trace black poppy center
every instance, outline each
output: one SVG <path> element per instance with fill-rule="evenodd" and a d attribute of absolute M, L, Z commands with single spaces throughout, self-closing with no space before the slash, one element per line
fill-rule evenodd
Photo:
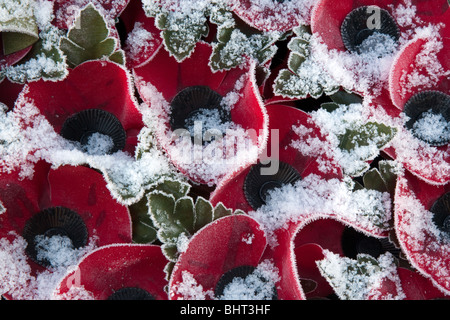
<path fill-rule="evenodd" d="M 287 184 L 292 184 L 301 179 L 300 173 L 294 168 L 288 164 L 280 161 L 278 164 L 278 170 L 271 174 L 266 174 L 263 169 L 268 169 L 270 165 L 274 165 L 272 162 L 269 166 L 258 163 L 252 166 L 245 179 L 243 187 L 245 196 L 251 207 L 255 210 L 266 204 L 267 197 L 270 192 Z"/>
<path fill-rule="evenodd" d="M 377 258 L 384 253 L 389 252 L 395 256 L 399 258 L 400 250 L 387 238 L 377 238 L 370 236 L 364 234 L 350 227 L 345 227 L 341 239 L 341 243 L 343 252 L 345 256 L 354 259 L 356 258 L 358 254 L 367 254 L 375 258 Z"/>
<path fill-rule="evenodd" d="M 434 224 L 438 227 L 438 229 L 450 236 L 450 192 L 447 192 L 436 201 L 435 202 L 430 209 L 433 215 L 433 220 Z"/>
<path fill-rule="evenodd" d="M 61 136 L 71 141 L 79 142 L 85 152 L 96 154 L 111 154 L 123 149 L 126 143 L 126 133 L 119 119 L 111 113 L 101 109 L 86 109 L 75 114 L 67 118 L 63 124 L 60 132 Z"/>
<path fill-rule="evenodd" d="M 408 119 L 405 123 L 405 127 L 417 138 L 427 143 L 432 146 L 442 146 L 448 144 L 450 141 L 450 96 L 442 92 L 429 90 L 417 93 L 410 98 L 405 104 L 403 110 Z"/>
<path fill-rule="evenodd" d="M 23 238 L 27 241 L 26 253 L 35 262 L 45 267 L 51 266 L 52 262 L 45 258 L 38 258 L 38 237 L 42 236 L 47 238 L 51 238 L 55 236 L 60 236 L 69 238 L 71 242 L 71 246 L 75 249 L 82 248 L 87 244 L 88 238 L 88 230 L 83 220 L 79 214 L 74 211 L 64 207 L 51 207 L 43 210 L 31 217 L 26 223 L 22 233 Z"/>
<path fill-rule="evenodd" d="M 147 291 L 143 289 L 136 287 L 126 287 L 120 289 L 116 291 L 108 297 L 108 300 L 155 300 L 155 298 Z"/>
<path fill-rule="evenodd" d="M 252 266 L 245 265 L 237 267 L 230 270 L 223 274 L 217 283 L 214 291 L 215 297 L 219 298 L 223 296 L 228 285 L 230 285 L 234 280 L 239 278 L 244 280 L 253 273 L 255 272 L 256 268 Z M 260 281 L 268 286 L 272 286 L 270 289 L 272 293 L 270 298 L 275 301 L 278 297 L 276 286 L 263 277 L 258 275 Z M 255 294 L 259 293 L 255 291 L 263 289 L 261 288 L 254 288 Z"/>
<path fill-rule="evenodd" d="M 349 52 L 363 53 L 372 52 L 376 50 L 380 56 L 391 54 L 400 37 L 400 31 L 395 21 L 388 11 L 375 6 L 362 6 L 351 11 L 345 18 L 341 26 L 341 34 L 344 45 Z"/>
<path fill-rule="evenodd" d="M 171 112 L 169 122 L 173 131 L 180 129 L 188 130 L 193 137 L 194 133 L 193 130 L 196 122 L 200 123 L 202 127 L 202 133 L 209 129 L 214 129 L 215 126 L 219 127 L 224 124 L 231 122 L 231 116 L 230 111 L 223 107 L 222 102 L 222 96 L 213 90 L 206 86 L 191 86 L 182 90 L 175 96 L 171 102 Z"/>

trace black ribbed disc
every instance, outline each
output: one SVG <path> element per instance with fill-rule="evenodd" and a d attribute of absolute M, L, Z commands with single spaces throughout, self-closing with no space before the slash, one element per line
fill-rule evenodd
<path fill-rule="evenodd" d="M 223 124 L 231 121 L 231 115 L 229 111 L 224 109 L 221 104 L 222 100 L 222 96 L 208 87 L 206 86 L 192 86 L 184 89 L 177 94 L 173 99 L 171 103 L 171 108 L 170 123 L 172 130 L 181 129 L 179 128 L 187 129 L 186 125 L 186 121 L 197 113 L 202 109 L 211 110 L 218 110 L 220 116 L 220 120 Z"/>
<path fill-rule="evenodd" d="M 236 267 L 223 274 L 217 283 L 215 287 L 214 293 L 217 298 L 222 296 L 227 285 L 231 283 L 234 279 L 239 278 L 244 279 L 255 271 L 256 267 L 250 266 L 245 265 L 243 266 Z M 276 300 L 278 298 L 277 291 L 275 286 L 273 286 L 273 291 L 272 300 Z M 261 277 L 262 282 L 267 282 L 267 280 Z"/>
<path fill-rule="evenodd" d="M 108 300 L 155 300 L 155 299 L 150 293 L 143 289 L 136 287 L 126 287 L 120 289 L 116 291 L 108 297 Z"/>
<path fill-rule="evenodd" d="M 362 6 L 351 11 L 345 18 L 341 26 L 341 34 L 344 45 L 349 52 L 354 52 L 361 53 L 359 47 L 367 38 L 375 33 L 379 33 L 389 35 L 397 43 L 401 35 L 399 29 L 395 21 L 387 10 L 376 7 L 376 10 L 380 10 L 379 19 L 379 26 L 373 28 L 369 25 L 369 21 L 371 21 L 373 13 L 370 6 Z"/>
<path fill-rule="evenodd" d="M 346 227 L 342 233 L 341 242 L 342 249 L 345 256 L 354 259 L 356 258 L 358 254 L 367 254 L 377 259 L 382 253 L 389 252 L 396 257 L 400 257 L 400 250 L 387 238 L 377 238 L 366 235 L 350 227 Z"/>
<path fill-rule="evenodd" d="M 405 127 L 417 138 L 433 146 L 442 146 L 448 144 L 450 141 L 450 96 L 442 92 L 430 90 L 431 91 L 426 91 L 420 92 L 414 95 L 405 103 L 403 111 L 410 119 L 405 123 Z M 446 121 L 447 125 L 443 135 L 431 137 L 427 134 L 426 138 L 414 129 L 416 123 L 421 120 L 426 113 L 431 113 L 435 115 L 441 115 L 444 120 Z"/>
<path fill-rule="evenodd" d="M 429 211 L 433 213 L 433 221 L 438 228 L 442 231 L 446 233 L 450 236 L 450 192 L 447 192 L 438 199 L 432 206 Z"/>
<path fill-rule="evenodd" d="M 280 161 L 279 163 L 279 167 L 276 173 L 272 175 L 263 175 L 260 170 L 264 168 L 264 165 L 260 163 L 253 165 L 245 178 L 243 188 L 246 199 L 252 208 L 256 210 L 265 204 L 266 204 L 266 198 L 269 191 L 283 186 L 287 184 L 292 184 L 301 179 L 300 173 L 294 168 L 288 164 Z"/>
<path fill-rule="evenodd" d="M 71 141 L 80 142 L 82 146 L 86 146 L 90 137 L 96 132 L 111 138 L 113 142 L 113 146 L 107 152 L 107 154 L 111 154 L 123 149 L 126 143 L 126 133 L 119 119 L 111 113 L 101 109 L 86 109 L 75 114 L 67 118 L 62 127 L 60 134 L 63 137 Z"/>
<path fill-rule="evenodd" d="M 45 260 L 39 260 L 37 257 L 36 236 L 41 235 L 49 237 L 49 238 L 56 235 L 67 236 L 71 241 L 74 248 L 76 249 L 84 247 L 88 241 L 88 230 L 81 216 L 76 212 L 64 207 L 51 207 L 43 210 L 31 217 L 26 223 L 22 233 L 23 238 L 27 241 L 26 253 L 35 262 L 46 267 L 50 266 L 52 262 Z"/>

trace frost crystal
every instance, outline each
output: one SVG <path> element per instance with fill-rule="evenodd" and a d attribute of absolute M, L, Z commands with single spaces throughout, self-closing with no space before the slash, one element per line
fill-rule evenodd
<path fill-rule="evenodd" d="M 317 262 L 319 269 L 323 276 L 327 279 L 334 289 L 339 298 L 345 300 L 363 300 L 372 299 L 401 300 L 405 298 L 397 272 L 396 266 L 394 262 L 394 258 L 389 252 L 382 255 L 376 260 L 368 255 L 362 254 L 358 255 L 356 260 L 340 256 L 326 250 L 324 259 Z M 383 293 L 382 286 L 385 282 L 393 282 L 396 288 L 396 292 Z"/>
<path fill-rule="evenodd" d="M 269 300 L 273 299 L 275 284 L 280 280 L 277 268 L 269 261 L 262 261 L 253 272 L 244 278 L 236 277 L 230 283 L 226 285 L 221 296 L 216 298 L 220 300 Z"/>

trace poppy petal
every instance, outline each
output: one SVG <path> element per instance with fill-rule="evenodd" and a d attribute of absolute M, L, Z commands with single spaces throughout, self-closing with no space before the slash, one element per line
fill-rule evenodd
<path fill-rule="evenodd" d="M 113 243 L 130 243 L 132 238 L 131 232 L 131 217 L 127 208 L 116 201 L 111 195 L 106 186 L 106 182 L 101 174 L 94 170 L 83 166 L 63 166 L 55 170 L 50 171 L 48 178 L 50 186 L 50 193 L 52 206 L 63 206 L 75 211 L 82 217 L 89 231 L 89 237 L 97 236 L 98 240 L 97 245 L 100 246 Z"/>
<path fill-rule="evenodd" d="M 429 211 L 433 203 L 443 194 L 450 191 L 449 185 L 443 186 L 434 186 L 427 184 L 406 171 L 405 174 L 398 177 L 395 200 L 395 228 L 398 239 L 403 251 L 406 255 L 413 266 L 426 277 L 431 279 L 435 286 L 445 293 L 450 294 L 450 288 L 448 278 L 450 259 L 448 240 L 448 235 L 442 234 L 433 220 L 433 214 Z"/>
<path fill-rule="evenodd" d="M 183 295 L 181 288 L 183 284 L 183 275 L 188 274 L 192 275 L 198 284 L 202 286 L 204 292 L 214 292 L 214 288 L 222 275 L 226 272 L 236 267 L 243 266 L 257 266 L 260 260 L 266 245 L 266 240 L 264 232 L 253 218 L 245 215 L 232 215 L 217 220 L 209 224 L 199 231 L 191 238 L 187 248 L 180 256 L 173 270 L 169 285 L 169 296 L 171 300 L 186 298 L 190 298 Z"/>
<path fill-rule="evenodd" d="M 88 293 L 89 297 L 97 300 L 107 300 L 114 292 L 124 288 L 139 288 L 146 291 L 156 300 L 167 300 L 167 295 L 163 289 L 167 284 L 164 271 L 167 261 L 159 246 L 153 245 L 127 244 L 113 244 L 101 247 L 91 252 L 82 259 L 73 271 L 66 275 L 59 284 L 55 292 L 55 297 L 59 299 L 76 299 L 81 297 L 80 292 Z"/>

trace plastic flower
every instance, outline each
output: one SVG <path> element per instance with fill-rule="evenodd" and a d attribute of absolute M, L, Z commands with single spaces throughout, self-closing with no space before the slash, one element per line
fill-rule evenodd
<path fill-rule="evenodd" d="M 423 275 L 431 280 L 435 286 L 448 295 L 450 292 L 450 287 L 448 282 L 449 266 L 449 254 L 448 250 L 449 234 L 449 193 L 450 189 L 448 184 L 444 186 L 435 186 L 428 184 L 406 171 L 404 175 L 399 176 L 397 183 L 397 187 L 395 199 L 395 228 L 398 240 L 403 251 L 412 265 Z"/>
<path fill-rule="evenodd" d="M 344 87 L 360 94 L 376 97 L 383 95 L 389 95 L 387 86 L 388 80 L 387 76 L 394 57 L 403 44 L 415 36 L 416 32 L 422 32 L 422 27 L 431 25 L 436 26 L 445 21 L 444 14 L 449 5 L 442 0 L 437 0 L 430 3 L 425 8 L 423 4 L 415 5 L 408 1 L 403 1 L 394 5 L 389 1 L 374 1 L 370 0 L 358 1 L 342 1 L 338 4 L 328 0 L 321 0 L 316 3 L 313 12 L 311 22 L 311 29 L 316 39 L 313 46 L 316 51 L 316 57 L 323 58 L 323 64 L 334 79 Z"/>
<path fill-rule="evenodd" d="M 321 218 L 331 218 L 378 238 L 386 237 L 389 229 L 389 204 L 385 196 L 379 193 L 364 190 L 353 192 L 343 180 L 341 170 L 329 149 L 332 148 L 325 136 L 313 122 L 308 114 L 295 108 L 282 105 L 267 105 L 270 124 L 270 164 L 273 165 L 278 159 L 279 167 L 273 172 L 263 173 L 262 169 L 269 169 L 260 163 L 267 159 L 262 158 L 260 162 L 243 170 L 233 177 L 219 185 L 213 192 L 210 199 L 213 204 L 222 202 L 227 208 L 241 209 L 261 223 L 268 236 L 269 245 L 264 256 L 272 259 L 283 275 L 281 283 L 286 285 L 290 283 L 291 290 L 289 297 L 297 299 L 305 299 L 306 297 L 298 277 L 296 257 L 293 253 L 295 248 L 294 239 L 298 233 L 310 223 Z M 314 263 L 308 255 L 297 260 L 305 259 L 305 263 Z M 367 210 L 371 212 L 368 216 L 362 213 Z M 273 141 L 274 134 L 279 136 Z M 317 145 L 323 146 L 316 149 Z"/>
<path fill-rule="evenodd" d="M 128 244 L 111 244 L 99 248 L 84 256 L 74 269 L 65 276 L 58 285 L 54 293 L 54 298 L 64 300 L 167 300 L 167 294 L 164 289 L 167 284 L 166 275 L 164 269 L 167 261 L 161 251 L 160 246 L 154 245 Z"/>
<path fill-rule="evenodd" d="M 262 260 L 262 255 L 266 246 L 266 237 L 260 226 L 253 218 L 243 214 L 229 216 L 219 219 L 207 225 L 191 238 L 185 251 L 181 254 L 172 271 L 169 286 L 169 299 L 174 300 L 178 299 L 191 300 L 205 300 L 218 299 L 229 300 L 244 299 L 271 300 L 283 297 L 283 287 L 279 287 L 278 280 L 280 275 L 269 260 Z"/>
<path fill-rule="evenodd" d="M 213 192 L 210 199 L 212 203 L 222 202 L 226 207 L 243 210 L 245 212 L 254 211 L 265 204 L 265 198 L 270 190 L 286 184 L 292 184 L 310 175 L 317 175 L 323 178 L 341 177 L 341 170 L 326 148 L 314 150 L 306 150 L 308 146 L 313 147 L 311 141 L 322 142 L 324 147 L 328 146 L 326 137 L 316 125 L 310 122 L 310 115 L 300 110 L 290 106 L 274 104 L 266 106 L 270 123 L 268 145 L 266 150 L 264 150 L 258 162 L 251 165 L 222 181 Z M 302 144 L 305 148 L 305 152 L 301 152 L 296 148 Z"/>
<path fill-rule="evenodd" d="M 81 150 L 90 154 L 110 154 L 120 151 L 129 152 L 132 156 L 137 143 L 137 136 L 143 126 L 142 116 L 137 107 L 137 103 L 132 91 L 130 76 L 127 70 L 116 63 L 105 61 L 88 61 L 71 70 L 67 78 L 61 81 L 53 82 L 41 80 L 29 83 L 25 87 L 21 95 L 22 101 L 30 102 L 35 105 L 58 133 L 64 138 L 80 145 Z"/>
<path fill-rule="evenodd" d="M 450 101 L 449 70 L 450 66 L 448 52 L 450 44 L 446 35 L 450 29 L 446 27 L 435 37 L 420 36 L 410 41 L 398 54 L 390 72 L 389 84 L 391 101 L 380 103 L 381 107 L 390 115 L 398 130 L 398 135 L 393 141 L 392 145 L 384 151 L 391 157 L 397 160 L 410 172 L 431 184 L 446 184 L 450 179 L 450 140 L 449 113 Z"/>
<path fill-rule="evenodd" d="M 213 48 L 208 44 L 200 42 L 191 56 L 179 63 L 165 50 L 159 50 L 158 54 L 144 66 L 134 69 L 137 89 L 144 102 L 148 104 L 148 108 L 143 111 L 145 124 L 154 131 L 156 139 L 171 161 L 182 173 L 195 182 L 205 184 L 214 185 L 225 176 L 256 160 L 260 151 L 264 148 L 267 137 L 267 119 L 265 109 L 260 97 L 254 74 L 254 63 L 250 61 L 242 66 L 226 71 L 213 72 L 208 63 Z"/>
<path fill-rule="evenodd" d="M 63 166 L 57 169 L 51 169 L 49 165 L 40 161 L 36 166 L 34 175 L 32 179 L 21 179 L 16 172 L 9 174 L 3 174 L 0 178 L 0 201 L 5 210 L 0 217 L 0 232 L 2 240 L 24 239 L 26 243 L 25 251 L 26 255 L 26 264 L 29 269 L 29 278 L 34 277 L 48 270 L 57 270 L 75 264 L 80 257 L 95 246 L 101 246 L 113 243 L 131 243 L 131 220 L 128 208 L 116 202 L 111 196 L 102 175 L 93 169 L 81 166 Z M 21 286 L 9 292 L 5 290 L 11 298 L 20 298 L 27 294 L 27 286 Z M 8 284 L 21 280 L 14 278 L 20 276 L 20 272 L 4 282 L 8 289 Z"/>

